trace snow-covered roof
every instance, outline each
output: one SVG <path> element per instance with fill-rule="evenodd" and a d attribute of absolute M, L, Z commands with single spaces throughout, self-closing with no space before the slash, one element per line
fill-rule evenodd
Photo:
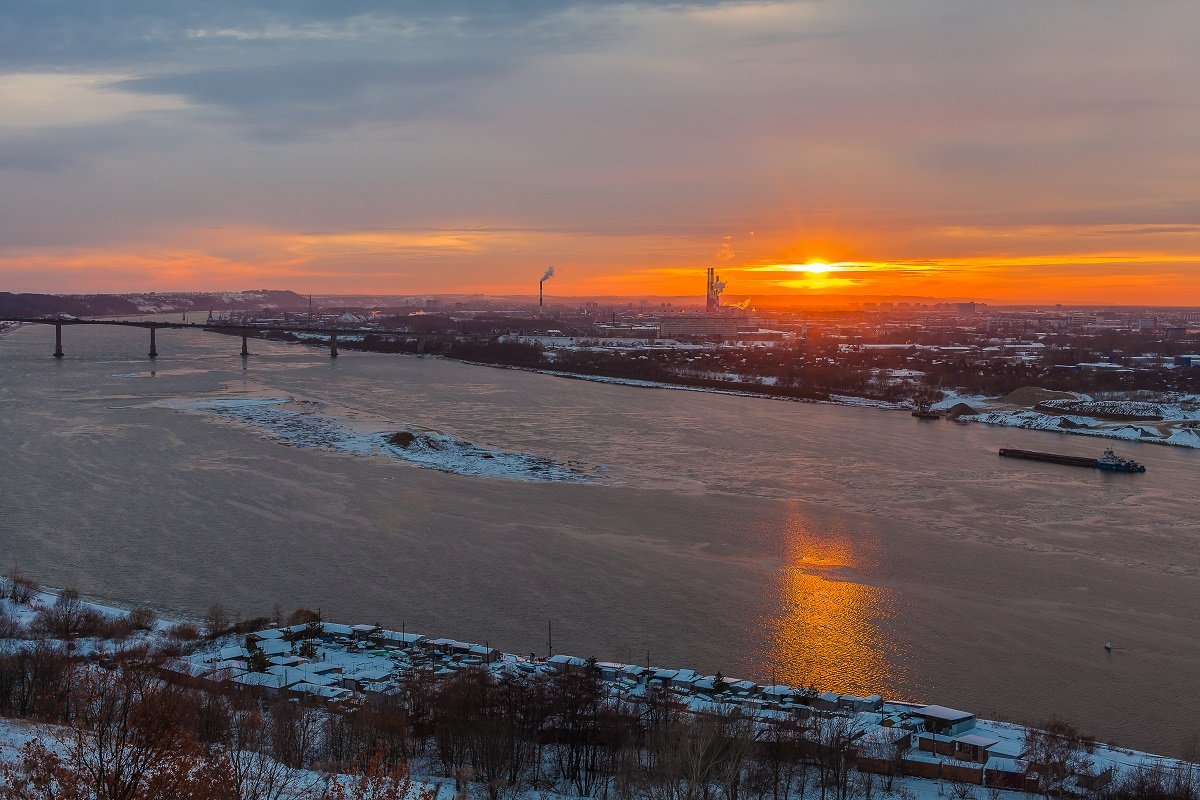
<path fill-rule="evenodd" d="M 414 633 L 401 632 L 386 630 L 377 630 L 370 636 L 390 642 L 397 642 L 407 644 L 412 644 L 420 642 L 426 638 L 423 635 Z"/>
<path fill-rule="evenodd" d="M 249 653 L 245 647 L 239 646 L 228 646 L 220 649 L 219 656 L 221 660 L 243 659 L 248 657 Z"/>
<path fill-rule="evenodd" d="M 976 734 L 969 734 L 955 738 L 955 741 L 968 745 L 972 745 L 984 748 L 989 748 L 999 743 L 999 739 L 989 737 Z"/>
<path fill-rule="evenodd" d="M 550 656 L 547 660 L 550 664 L 569 666 L 586 666 L 587 661 L 583 658 L 562 654 Z"/>
<path fill-rule="evenodd" d="M 337 684 L 337 680 L 301 667 L 291 667 L 275 665 L 268 668 L 268 674 L 275 676 L 281 686 L 290 686 L 297 683 L 305 682 L 320 685 L 330 685 Z"/>
<path fill-rule="evenodd" d="M 254 686 L 274 688 L 282 688 L 284 685 L 281 680 L 280 676 L 267 673 L 248 672 L 232 678 L 232 682 L 248 686 Z"/>
<path fill-rule="evenodd" d="M 192 677 L 200 677 L 212 671 L 212 666 L 181 659 L 176 659 L 165 664 L 164 668 L 170 671 L 181 674 L 188 675 Z"/>
<path fill-rule="evenodd" d="M 259 642 L 257 645 L 258 650 L 267 656 L 281 655 L 290 652 L 291 648 L 289 644 L 281 640 L 268 640 Z"/>
<path fill-rule="evenodd" d="M 352 694 L 352 692 L 344 688 L 332 686 L 315 684 L 307 682 L 300 682 L 289 687 L 291 691 L 308 694 L 331 700 L 335 700 L 344 698 Z"/>
<path fill-rule="evenodd" d="M 294 666 L 303 663 L 307 660 L 295 655 L 279 655 L 270 657 L 268 661 L 271 665 L 290 666 Z"/>
<path fill-rule="evenodd" d="M 269 628 L 249 634 L 251 637 L 260 640 L 264 640 L 279 639 L 284 637 L 284 632 L 277 628 Z"/>
<path fill-rule="evenodd" d="M 929 705 L 918 709 L 913 713 L 926 718 L 936 719 L 949 722 L 955 722 L 973 718 L 975 715 L 971 713 L 954 709 L 939 705 Z"/>
<path fill-rule="evenodd" d="M 244 661 L 236 660 L 221 660 L 211 666 L 209 675 L 216 675 L 221 673 L 230 674 L 240 674 L 247 671 L 247 665 Z"/>

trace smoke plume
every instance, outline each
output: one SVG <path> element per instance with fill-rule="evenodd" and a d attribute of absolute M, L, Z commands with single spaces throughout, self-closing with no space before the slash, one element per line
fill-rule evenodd
<path fill-rule="evenodd" d="M 555 275 L 555 266 L 548 266 L 545 272 L 538 283 L 541 283 L 551 278 Z"/>
<path fill-rule="evenodd" d="M 726 262 L 733 258 L 736 254 L 732 246 L 733 236 L 731 235 L 724 236 L 716 253 L 715 256 L 719 261 Z"/>

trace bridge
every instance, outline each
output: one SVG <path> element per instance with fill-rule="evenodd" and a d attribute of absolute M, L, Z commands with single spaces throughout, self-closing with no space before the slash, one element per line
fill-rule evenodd
<path fill-rule="evenodd" d="M 243 358 L 249 357 L 248 339 L 252 334 L 256 337 L 262 332 L 311 333 L 329 336 L 330 358 L 338 357 L 338 334 L 364 335 L 371 333 L 399 338 L 417 339 L 419 351 L 429 339 L 444 338 L 446 334 L 438 334 L 398 331 L 381 331 L 346 328 L 317 328 L 302 326 L 277 325 L 265 326 L 216 322 L 196 323 L 135 320 L 111 320 L 68 318 L 42 318 L 0 317 L 0 322 L 13 322 L 29 324 L 55 325 L 55 350 L 52 357 L 63 359 L 63 327 L 78 325 L 103 325 L 149 329 L 150 339 L 149 358 L 153 359 L 158 356 L 156 333 L 158 329 L 195 330 L 241 335 L 241 354 Z"/>

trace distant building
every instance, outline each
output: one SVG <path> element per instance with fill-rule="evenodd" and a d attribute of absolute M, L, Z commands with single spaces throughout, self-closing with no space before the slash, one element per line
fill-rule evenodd
<path fill-rule="evenodd" d="M 736 317 L 718 316 L 692 316 L 664 317 L 659 326 L 659 335 L 663 338 L 716 337 L 731 338 L 737 335 L 740 320 Z"/>

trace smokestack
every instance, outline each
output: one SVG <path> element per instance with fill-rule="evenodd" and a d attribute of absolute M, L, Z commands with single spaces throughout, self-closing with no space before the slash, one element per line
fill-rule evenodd
<path fill-rule="evenodd" d="M 555 273 L 555 269 L 554 266 L 548 266 L 539 281 L 539 312 L 543 306 L 543 301 L 544 297 L 543 290 L 543 285 L 545 281 L 553 277 Z"/>

